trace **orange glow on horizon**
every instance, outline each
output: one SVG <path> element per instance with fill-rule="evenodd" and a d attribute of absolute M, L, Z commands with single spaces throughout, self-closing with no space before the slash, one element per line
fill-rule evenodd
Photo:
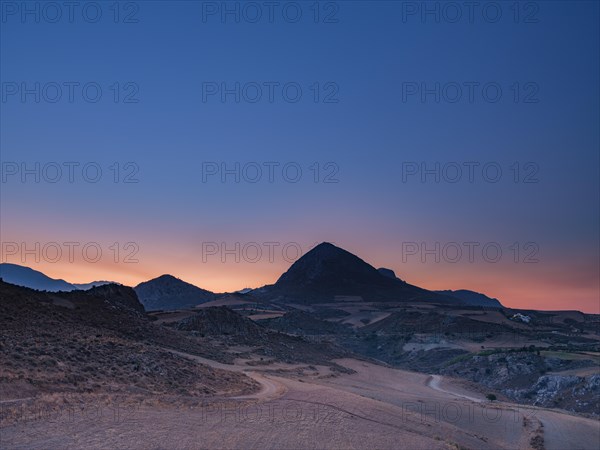
<path fill-rule="evenodd" d="M 226 263 L 214 262 L 210 264 L 191 264 L 189 260 L 170 264 L 163 259 L 147 262 L 143 265 L 106 262 L 73 264 L 41 262 L 32 264 L 19 261 L 2 259 L 3 261 L 27 266 L 44 273 L 51 278 L 61 279 L 73 283 L 88 283 L 92 281 L 102 280 L 115 281 L 131 287 L 164 274 L 170 274 L 196 286 L 215 292 L 231 292 L 246 288 L 255 288 L 268 284 L 273 284 L 290 266 L 285 260 L 271 263 Z M 492 275 L 477 267 L 472 268 L 466 273 L 457 274 L 456 268 L 443 277 L 439 276 L 442 269 L 433 272 L 427 267 L 403 266 L 403 273 L 395 269 L 397 275 L 407 282 L 431 290 L 456 289 L 469 289 L 498 299 L 507 307 L 526 309 L 549 310 L 579 310 L 587 313 L 600 314 L 600 305 L 598 301 L 598 288 L 593 286 L 576 287 L 558 283 L 550 284 L 539 279 L 524 279 L 509 271 L 497 271 Z"/>

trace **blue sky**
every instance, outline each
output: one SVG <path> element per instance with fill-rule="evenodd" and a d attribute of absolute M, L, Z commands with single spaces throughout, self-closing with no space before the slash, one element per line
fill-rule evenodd
<path fill-rule="evenodd" d="M 377 265 L 391 266 L 403 279 L 431 288 L 470 288 L 484 291 L 512 305 L 551 309 L 576 307 L 598 313 L 599 191 L 599 8 L 597 2 L 536 2 L 537 10 L 520 5 L 518 23 L 509 2 L 501 3 L 502 17 L 494 24 L 477 9 L 470 24 L 465 9 L 458 23 L 449 23 L 449 8 L 439 17 L 402 14 L 421 2 L 321 2 L 319 22 L 315 24 L 313 2 L 297 2 L 303 17 L 291 24 L 278 7 L 270 24 L 265 6 L 259 23 L 248 23 L 248 16 L 202 16 L 215 2 L 149 2 L 121 2 L 119 23 L 115 23 L 111 2 L 101 2 L 102 18 L 91 24 L 76 10 L 71 24 L 64 9 L 62 20 L 51 24 L 40 8 L 40 23 L 3 5 L 0 76 L 3 90 L 0 139 L 2 163 L 96 163 L 104 169 L 99 183 L 86 182 L 78 171 L 75 182 L 37 183 L 11 175 L 1 184 L 2 240 L 11 242 L 90 241 L 139 243 L 139 265 L 105 264 L 30 263 L 50 274 L 77 281 L 108 277 L 132 284 L 162 273 L 172 273 L 202 286 L 221 291 L 273 282 L 290 263 L 283 261 L 204 263 L 198 258 L 204 242 L 301 242 L 303 246 L 323 240 L 333 241 Z M 506 255 L 499 263 L 423 262 L 416 256 L 403 262 L 403 243 L 498 242 Z M 56 103 L 8 94 L 13 86 L 32 88 L 36 82 L 52 97 L 51 83 L 98 83 L 103 96 L 96 104 L 86 101 L 77 87 L 72 104 L 66 94 Z M 214 164 L 278 163 L 273 184 L 264 175 L 256 184 L 212 175 L 203 183 L 203 166 Z M 464 166 L 465 161 L 478 164 L 473 184 L 463 175 L 456 184 L 415 175 L 401 180 L 406 163 Z M 257 103 L 212 94 L 203 102 L 204 83 L 251 88 L 269 82 L 278 83 L 272 103 L 265 91 Z M 509 246 L 536 243 L 539 263 L 515 263 Z M 302 96 L 297 103 L 286 102 L 279 88 L 287 83 L 302 87 Z M 402 96 L 410 86 L 434 88 L 437 82 L 442 90 L 439 104 L 433 94 Z M 289 162 L 303 170 L 298 183 L 287 182 L 279 169 Z M 135 163 L 137 183 L 112 182 L 114 162 L 120 166 L 119 181 Z M 485 181 L 480 168 L 487 164 L 503 169 L 498 183 Z M 502 95 L 496 103 L 485 99 L 482 86 L 500 86 Z M 450 101 L 458 84 L 464 91 L 457 103 Z M 467 84 L 475 85 L 473 103 L 467 99 Z M 134 23 L 122 23 L 124 16 L 137 10 Z M 338 183 L 321 182 L 330 169 Z M 319 164 L 319 183 L 313 181 L 315 163 Z M 115 83 L 119 83 L 119 102 L 114 102 Z M 137 103 L 122 102 L 132 92 Z M 322 23 L 333 12 L 336 23 Z M 535 183 L 522 183 L 527 173 Z"/>

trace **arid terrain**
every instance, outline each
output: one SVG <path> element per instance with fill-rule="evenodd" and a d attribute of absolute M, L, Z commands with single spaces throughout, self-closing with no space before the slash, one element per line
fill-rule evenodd
<path fill-rule="evenodd" d="M 274 364 L 253 370 L 242 364 L 226 367 L 235 373 L 244 373 L 260 385 L 260 390 L 248 395 L 175 398 L 140 396 L 102 398 L 92 395 L 74 396 L 67 401 L 55 395 L 34 400 L 16 400 L 3 403 L 3 448 L 133 448 L 143 443 L 143 448 L 237 448 L 436 449 L 596 449 L 598 445 L 598 420 L 571 415 L 565 412 L 501 402 L 490 402 L 481 394 L 453 381 L 389 368 L 353 359 L 336 361 L 356 373 L 350 374 L 333 374 L 325 367 Z M 190 360 L 222 370 L 224 365 L 189 355 Z"/>
<path fill-rule="evenodd" d="M 74 0 L 0 0 L 0 450 L 600 450 L 600 0 L 272 0 Z"/>
<path fill-rule="evenodd" d="M 211 294 L 208 300 L 204 290 L 195 307 L 181 309 L 177 292 L 183 292 L 187 303 L 194 290 L 169 276 L 164 289 L 164 276 L 145 285 L 154 302 L 162 302 L 157 291 L 177 300 L 173 308 L 147 312 L 134 289 L 114 283 L 68 292 L 38 291 L 0 281 L 0 448 L 61 448 L 352 449 L 596 449 L 600 447 L 599 317 L 574 311 L 528 311 L 505 308 L 492 298 L 490 308 L 416 288 L 398 279 L 377 280 L 381 273 L 357 258 L 328 247 L 290 267 L 286 298 L 280 298 L 281 286 L 267 287 L 243 293 Z M 368 281 L 377 283 L 374 298 L 365 293 Z M 488 298 L 479 294 L 469 296 L 487 303 Z"/>

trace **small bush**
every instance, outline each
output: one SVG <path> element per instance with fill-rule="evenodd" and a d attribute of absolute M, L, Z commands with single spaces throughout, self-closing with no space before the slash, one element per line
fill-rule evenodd
<path fill-rule="evenodd" d="M 497 398 L 495 394 L 490 394 L 492 393 L 488 394 L 487 393 L 486 397 L 488 400 L 493 401 L 497 400 Z"/>

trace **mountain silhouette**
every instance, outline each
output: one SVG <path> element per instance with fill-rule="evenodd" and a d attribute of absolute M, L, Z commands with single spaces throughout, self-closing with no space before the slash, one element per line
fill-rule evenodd
<path fill-rule="evenodd" d="M 100 281 L 95 281 L 88 283 L 73 283 L 71 284 L 80 290 L 88 290 L 92 288 L 106 285 L 111 284 L 120 284 L 111 281 L 103 280 L 98 280 Z"/>
<path fill-rule="evenodd" d="M 389 276 L 391 271 L 383 273 L 353 254 L 332 244 L 324 242 L 314 248 L 299 259 L 273 284 L 256 290 L 252 293 L 263 298 L 277 299 L 284 301 L 307 303 L 320 303 L 333 300 L 337 296 L 361 296 L 364 300 L 375 301 L 389 300 L 404 301 L 431 301 L 441 303 L 457 302 L 455 299 L 411 285 L 393 276 Z"/>
<path fill-rule="evenodd" d="M 463 290 L 446 290 L 434 291 L 436 292 L 445 295 L 457 298 L 467 304 L 473 306 L 479 306 L 497 308 L 502 308 L 504 307 L 497 298 L 491 298 L 483 294 L 474 291 L 461 289 Z"/>
<path fill-rule="evenodd" d="M 109 281 L 95 281 L 88 283 L 70 283 L 62 279 L 54 279 L 44 274 L 43 272 L 37 271 L 28 267 L 9 263 L 2 263 L 0 266 L 0 276 L 5 282 L 20 286 L 42 291 L 56 292 L 61 291 L 87 290 L 99 286 L 110 284 L 119 284 Z"/>
<path fill-rule="evenodd" d="M 0 276 L 5 282 L 20 286 L 27 287 L 35 290 L 56 292 L 61 291 L 70 291 L 78 289 L 74 285 L 62 279 L 54 279 L 49 277 L 43 273 L 27 267 L 9 263 L 2 263 L 0 266 Z"/>
<path fill-rule="evenodd" d="M 210 301 L 215 299 L 215 294 L 209 291 L 200 288 L 184 281 L 171 275 L 166 274 L 145 282 L 141 283 L 134 288 L 135 292 L 147 311 L 158 310 L 173 310 L 193 307 L 205 302 Z"/>

